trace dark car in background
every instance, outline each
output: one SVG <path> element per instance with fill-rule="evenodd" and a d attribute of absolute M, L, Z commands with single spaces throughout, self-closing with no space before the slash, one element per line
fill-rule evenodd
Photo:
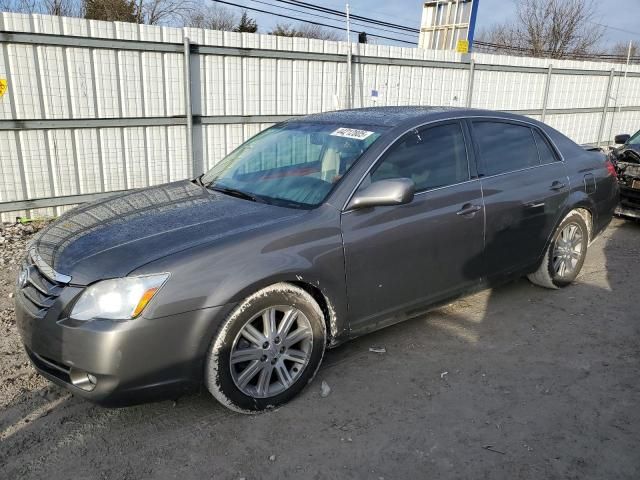
<path fill-rule="evenodd" d="M 17 324 L 30 359 L 41 374 L 81 396 L 104 405 L 120 405 L 177 395 L 203 385 L 225 406 L 245 413 L 274 407 L 289 400 L 313 379 L 326 349 L 363 334 L 415 316 L 456 297 L 526 275 L 535 283 L 552 289 L 569 285 L 580 272 L 590 242 L 608 225 L 618 201 L 618 188 L 612 166 L 601 153 L 588 152 L 549 126 L 521 116 L 482 110 L 416 107 L 387 107 L 317 114 L 281 123 L 253 137 L 207 172 L 197 178 L 139 190 L 75 208 L 44 229 L 31 244 L 18 281 L 16 300 Z"/>
<path fill-rule="evenodd" d="M 616 210 L 616 214 L 626 217 L 640 219 L 640 130 L 633 135 L 623 134 L 615 136 L 615 143 L 621 146 L 610 149 L 610 155 L 611 160 L 615 166 L 620 186 L 620 203 Z"/>

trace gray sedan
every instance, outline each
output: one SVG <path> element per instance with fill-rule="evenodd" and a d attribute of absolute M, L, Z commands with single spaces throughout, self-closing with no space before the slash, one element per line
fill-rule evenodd
<path fill-rule="evenodd" d="M 608 225 L 619 197 L 614 168 L 600 153 L 586 151 L 548 125 L 520 116 L 481 110 L 407 107 L 362 109 L 313 115 L 277 124 L 247 141 L 206 173 L 194 179 L 134 191 L 74 209 L 43 230 L 30 246 L 17 283 L 16 319 L 28 355 L 41 375 L 79 395 L 104 405 L 121 405 L 176 395 L 205 386 L 223 405 L 240 412 L 254 412 L 284 404 L 314 378 L 326 349 L 363 334 L 410 318 L 459 296 L 526 275 L 536 284 L 554 289 L 572 284 L 582 266 L 589 243 Z"/>

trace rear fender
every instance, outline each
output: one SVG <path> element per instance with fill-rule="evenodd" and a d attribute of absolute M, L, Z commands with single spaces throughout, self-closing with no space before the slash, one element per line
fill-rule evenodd
<path fill-rule="evenodd" d="M 536 268 L 542 260 L 551 242 L 553 237 L 559 226 L 569 213 L 575 210 L 580 209 L 586 210 L 592 218 L 584 218 L 588 228 L 590 243 L 593 239 L 593 216 L 596 209 L 594 201 L 582 190 L 577 190 L 570 193 L 569 197 L 565 203 L 565 207 L 558 217 L 552 230 L 545 243 L 545 247 L 539 257 L 536 264 Z"/>

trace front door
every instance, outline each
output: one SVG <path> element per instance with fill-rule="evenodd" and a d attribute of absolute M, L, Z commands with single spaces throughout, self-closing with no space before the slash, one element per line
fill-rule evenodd
<path fill-rule="evenodd" d="M 345 251 L 347 289 L 351 327 L 355 331 L 372 329 L 404 318 L 415 309 L 464 289 L 479 281 L 482 269 L 484 216 L 481 186 L 477 178 L 462 123 L 454 121 L 410 132 L 395 143 L 378 162 L 359 188 L 364 188 L 374 181 L 392 178 L 410 178 L 416 185 L 416 196 L 410 204 L 396 206 L 384 206 L 344 212 L 341 219 Z"/>

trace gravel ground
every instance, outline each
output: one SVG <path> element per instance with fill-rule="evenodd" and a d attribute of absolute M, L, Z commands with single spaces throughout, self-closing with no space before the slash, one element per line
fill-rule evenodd
<path fill-rule="evenodd" d="M 4 417 L 5 409 L 10 405 L 25 401 L 28 397 L 30 392 L 40 391 L 44 396 L 48 390 L 49 382 L 35 373 L 23 351 L 16 327 L 13 308 L 14 284 L 27 242 L 38 230 L 45 226 L 46 222 L 35 222 L 24 225 L 20 224 L 3 227 L 0 231 L 0 361 L 0 430 L 4 428 Z M 57 386 L 51 388 L 58 391 Z M 0 433 L 0 441 L 2 441 L 2 433 Z"/>
<path fill-rule="evenodd" d="M 640 277 L 640 224 L 616 220 L 591 249 L 577 284 L 557 292 L 540 289 L 523 280 L 466 298 L 417 319 L 371 334 L 329 352 L 316 380 L 297 399 L 277 411 L 255 416 L 244 416 L 225 410 L 206 394 L 112 411 L 91 405 L 42 380 L 30 369 L 15 330 L 11 298 L 17 261 L 33 226 L 11 228 L 0 246 L 1 371 L 0 410 L 0 478 L 104 479 L 303 478 L 513 478 L 640 479 L 640 330 L 638 308 Z"/>

